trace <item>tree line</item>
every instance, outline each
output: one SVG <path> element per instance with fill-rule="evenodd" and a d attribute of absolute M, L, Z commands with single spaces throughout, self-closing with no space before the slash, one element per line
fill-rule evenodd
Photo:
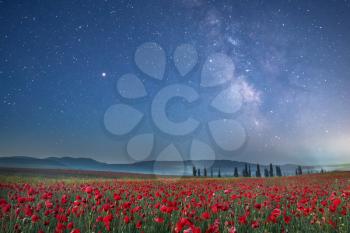
<path fill-rule="evenodd" d="M 267 167 L 265 167 L 263 172 L 263 174 L 259 164 L 256 165 L 256 169 L 255 174 L 252 174 L 251 165 L 246 163 L 240 174 L 237 167 L 234 168 L 233 175 L 235 177 L 241 177 L 239 176 L 246 177 L 253 177 L 251 176 L 259 177 L 263 177 L 261 176 L 268 177 L 272 177 L 276 176 L 279 177 L 283 176 L 282 171 L 280 166 L 274 166 L 271 164 Z M 207 177 L 209 176 L 208 173 L 207 168 L 202 169 L 201 173 L 201 169 L 194 166 L 193 165 L 192 172 L 194 177 L 198 177 L 202 176 Z M 210 177 L 221 177 L 221 170 L 219 167 L 216 174 L 214 176 L 214 171 L 212 167 L 211 166 L 210 171 Z M 297 169 L 296 173 L 297 175 L 301 175 L 302 173 L 302 169 L 300 165 Z"/>

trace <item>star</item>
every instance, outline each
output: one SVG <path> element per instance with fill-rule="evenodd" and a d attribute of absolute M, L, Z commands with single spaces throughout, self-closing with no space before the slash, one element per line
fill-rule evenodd
<path fill-rule="evenodd" d="M 134 105 L 134 102 L 122 97 L 130 90 L 137 89 L 132 82 L 125 87 L 118 87 L 117 83 L 122 74 L 131 73 L 144 82 L 147 95 L 133 106 L 145 113 L 146 117 L 155 95 L 164 87 L 177 83 L 185 84 L 197 90 L 200 86 L 204 63 L 207 59 L 214 76 L 217 70 L 223 71 L 225 61 L 216 62 L 211 55 L 222 52 L 232 60 L 235 69 L 227 71 L 232 80 L 216 88 L 202 88 L 198 91 L 201 98 L 197 104 L 189 105 L 184 98 L 174 99 L 167 112 L 172 120 L 181 121 L 191 116 L 208 121 L 231 116 L 212 112 L 211 100 L 230 87 L 234 87 L 223 100 L 228 105 L 237 98 L 241 99 L 240 110 L 233 117 L 243 124 L 249 139 L 245 147 L 234 153 L 238 157 L 231 157 L 232 153 L 217 153 L 217 159 L 241 159 L 267 163 L 274 161 L 297 163 L 314 159 L 320 162 L 335 161 L 332 155 L 343 156 L 337 162 L 349 162 L 350 157 L 339 149 L 335 138 L 328 152 L 315 154 L 317 147 L 342 134 L 350 136 L 350 87 L 348 58 L 350 53 L 350 46 L 347 40 L 350 36 L 350 15 L 343 13 L 350 8 L 350 0 L 325 2 L 320 5 L 299 1 L 281 4 L 276 1 L 261 1 L 264 9 L 242 1 L 203 1 L 199 0 L 175 1 L 172 5 L 155 1 L 145 8 L 142 0 L 124 4 L 120 1 L 84 1 L 84 19 L 80 13 L 80 7 L 70 1 L 62 3 L 42 4 L 38 7 L 29 8 L 14 1 L 0 0 L 10 10 L 1 12 L 3 19 L 11 19 L 14 9 L 17 16 L 16 20 L 0 20 L 0 27 L 4 32 L 0 36 L 2 57 L 0 61 L 0 139 L 8 138 L 0 141 L 0 156 L 10 151 L 15 155 L 26 154 L 41 155 L 46 153 L 87 155 L 104 154 L 103 160 L 114 162 L 130 162 L 124 150 L 129 137 L 118 138 L 118 145 L 113 143 L 101 122 L 108 106 L 121 103 Z M 164 81 L 152 80 L 135 65 L 135 55 L 138 47 L 147 42 L 154 42 L 163 47 L 167 66 L 164 72 Z M 182 78 L 174 64 L 174 51 L 182 44 L 191 44 L 197 51 L 198 58 L 192 72 Z M 158 152 L 172 137 L 164 137 L 155 129 L 155 137 L 161 140 L 149 160 L 157 159 Z M 44 137 L 28 147 L 21 126 L 26 126 L 26 135 L 39 133 Z M 145 120 L 140 125 L 140 131 L 130 133 L 130 138 L 143 131 L 153 130 L 154 122 Z M 210 135 L 206 136 L 206 126 L 192 134 L 211 141 Z M 178 142 L 183 157 L 189 155 L 188 146 Z M 47 149 L 42 146 L 56 141 L 60 143 L 58 147 Z M 155 63 L 143 60 L 149 69 L 156 68 Z M 70 143 L 72 130 L 75 134 L 74 146 Z M 55 14 L 50 14 L 50 8 L 58 9 Z M 183 57 L 184 62 L 191 61 L 187 55 Z M 52 133 L 55 128 L 60 129 L 60 134 Z M 17 141 L 9 142 L 9 134 Z M 120 88 L 120 97 L 113 88 Z M 46 30 L 37 30 L 40 24 Z M 86 148 L 86 139 L 92 142 Z M 348 148 L 346 142 L 340 148 Z M 13 46 L 13 40 L 20 46 Z M 99 146 L 100 142 L 106 146 Z"/>

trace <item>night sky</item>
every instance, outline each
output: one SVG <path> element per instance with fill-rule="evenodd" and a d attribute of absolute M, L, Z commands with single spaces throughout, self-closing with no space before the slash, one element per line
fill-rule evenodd
<path fill-rule="evenodd" d="M 197 144 L 197 154 L 201 152 L 210 158 L 266 163 L 291 163 L 322 164 L 350 162 L 350 0 L 334 1 L 203 1 L 199 0 L 167 1 L 99 1 L 95 0 L 69 1 L 0 0 L 0 156 L 30 156 L 37 157 L 62 156 L 85 157 L 113 163 L 158 159 L 160 155 L 172 156 L 177 149 L 183 159 L 189 159 L 193 144 Z M 180 123 L 191 118 L 199 126 L 182 136 L 188 128 L 170 127 L 170 133 L 162 130 L 161 119 L 156 118 L 161 103 L 168 94 L 176 93 L 181 95 L 166 102 L 165 114 L 171 122 Z M 233 120 L 241 126 L 244 135 L 238 136 L 235 132 L 212 134 L 208 122 L 221 119 Z M 200 84 L 208 75 L 203 66 L 213 59 L 226 82 L 214 87 L 204 87 Z M 220 92 L 231 86 L 239 95 L 238 107 L 235 95 L 223 98 L 219 101 L 219 107 L 237 108 L 229 114 L 216 111 L 213 107 L 208 106 Z M 133 117 L 128 110 L 135 109 L 143 115 L 136 127 L 121 136 L 118 127 L 128 127 Z M 153 140 L 139 138 L 128 146 L 129 140 L 140 134 L 154 135 Z M 193 103 L 181 97 L 183 93 L 198 97 Z M 188 68 L 183 76 L 174 62 Z M 154 102 L 157 94 L 162 95 L 158 104 Z M 148 150 L 151 155 L 134 155 Z M 178 83 L 191 89 L 175 88 Z M 156 52 L 164 52 L 165 60 L 160 56 Z M 146 71 L 159 73 L 153 77 Z M 149 145 L 150 141 L 154 142 L 153 149 Z M 156 105 L 152 116 L 152 104 Z"/>

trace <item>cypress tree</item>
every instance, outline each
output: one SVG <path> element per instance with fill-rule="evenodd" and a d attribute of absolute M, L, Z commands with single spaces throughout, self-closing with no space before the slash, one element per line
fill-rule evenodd
<path fill-rule="evenodd" d="M 243 177 L 247 177 L 248 175 L 248 167 L 246 163 L 242 173 Z"/>
<path fill-rule="evenodd" d="M 301 166 L 299 164 L 298 169 L 298 174 L 300 175 L 304 174 L 303 173 Z"/>
<path fill-rule="evenodd" d="M 265 168 L 264 171 L 264 175 L 265 177 L 269 177 L 269 172 L 267 168 Z"/>
<path fill-rule="evenodd" d="M 273 167 L 272 163 L 270 163 L 270 165 L 269 176 L 272 177 L 274 176 Z"/>
<path fill-rule="evenodd" d="M 234 177 L 238 177 L 239 176 L 237 167 L 235 167 L 234 172 Z"/>
<path fill-rule="evenodd" d="M 258 164 L 257 163 L 256 176 L 257 177 L 261 177 L 260 165 Z"/>

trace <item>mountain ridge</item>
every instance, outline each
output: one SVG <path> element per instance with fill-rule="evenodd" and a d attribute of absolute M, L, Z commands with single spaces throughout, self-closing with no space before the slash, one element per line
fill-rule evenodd
<path fill-rule="evenodd" d="M 255 171 L 257 163 L 252 163 L 229 160 L 203 160 L 167 161 L 158 161 L 150 160 L 124 164 L 117 164 L 101 162 L 91 158 L 79 157 L 71 157 L 67 156 L 61 157 L 54 157 L 54 156 L 43 158 L 37 158 L 29 156 L 9 156 L 5 157 L 0 157 L 0 167 L 37 168 L 67 169 L 101 171 L 126 172 L 152 174 L 157 173 L 161 174 L 174 175 L 181 173 L 184 175 L 192 175 L 192 166 L 202 169 L 207 168 L 210 175 L 210 168 L 212 168 L 216 173 L 219 168 L 223 175 L 232 175 L 235 167 L 237 167 L 240 173 L 245 165 L 246 164 L 251 166 L 252 175 Z M 298 165 L 288 164 L 283 165 L 279 165 L 286 176 L 294 174 L 295 170 Z M 315 166 L 301 166 L 305 169 L 312 170 L 318 168 Z M 260 164 L 261 171 L 269 165 Z"/>

